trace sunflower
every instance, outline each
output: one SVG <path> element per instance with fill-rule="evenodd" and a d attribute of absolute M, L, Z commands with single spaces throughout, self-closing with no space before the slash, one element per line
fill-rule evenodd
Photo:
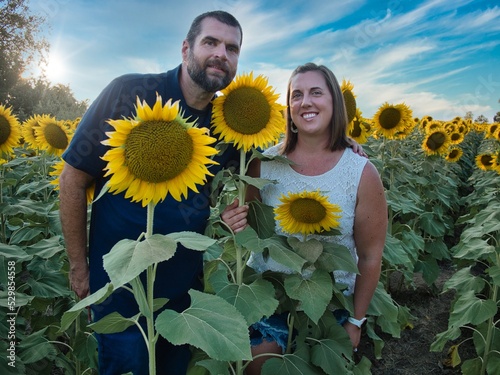
<path fill-rule="evenodd" d="M 282 112 L 284 107 L 275 101 L 279 98 L 279 94 L 274 94 L 274 89 L 268 85 L 268 79 L 261 75 L 254 79 L 252 74 L 238 76 L 226 89 L 221 91 L 222 95 L 213 100 L 213 110 L 212 121 L 214 134 L 219 134 L 227 142 L 233 142 L 238 149 L 242 147 L 245 152 L 254 147 L 260 147 L 264 148 L 278 141 L 285 128 L 285 121 Z"/>
<path fill-rule="evenodd" d="M 71 133 L 63 121 L 62 121 L 50 116 L 45 116 L 40 119 L 39 126 L 34 129 L 36 142 L 39 147 L 44 150 L 53 155 L 61 156 L 68 146 L 71 139 Z"/>
<path fill-rule="evenodd" d="M 53 189 L 58 190 L 59 190 L 59 179 L 65 164 L 65 160 L 60 160 L 51 166 L 52 171 L 49 172 L 49 175 L 55 177 L 50 183 L 51 184 L 57 186 Z M 95 182 L 86 189 L 86 192 L 87 204 L 91 204 L 94 198 L 95 188 Z"/>
<path fill-rule="evenodd" d="M 41 120 L 49 120 L 51 117 L 45 114 L 41 115 L 36 114 L 32 116 L 22 123 L 22 135 L 25 141 L 34 148 L 40 148 L 36 138 L 36 131 L 40 126 Z"/>
<path fill-rule="evenodd" d="M 458 147 L 451 147 L 449 151 L 445 158 L 446 161 L 451 162 L 456 162 L 460 159 L 463 154 L 463 150 Z"/>
<path fill-rule="evenodd" d="M 406 135 L 410 133 L 415 125 L 413 118 L 411 109 L 406 104 L 402 103 L 394 105 L 388 103 L 384 103 L 374 116 L 373 120 L 378 133 L 389 139 L 394 139 L 401 138 L 402 135 Z"/>
<path fill-rule="evenodd" d="M 318 191 L 312 192 L 305 191 L 298 193 L 289 193 L 280 197 L 281 204 L 274 209 L 275 218 L 281 226 L 284 232 L 292 234 L 301 234 L 306 235 L 314 233 L 319 233 L 323 231 L 328 231 L 339 226 L 338 220 L 341 216 L 335 214 L 341 212 L 340 206 L 328 203 L 327 197 L 323 195 Z"/>
<path fill-rule="evenodd" d="M 216 149 L 208 146 L 217 140 L 209 136 L 207 128 L 196 128 L 193 122 L 188 122 L 179 111 L 179 105 L 176 101 L 173 105 L 170 99 L 162 107 L 162 98 L 158 94 L 155 105 L 151 108 L 145 101 L 141 104 L 138 97 L 137 102 L 137 114 L 135 118 L 108 121 L 116 131 L 107 133 L 109 138 L 101 143 L 112 147 L 105 154 L 103 158 L 107 163 L 105 176 L 111 176 L 108 182 L 109 191 L 115 194 L 126 191 L 125 196 L 135 202 L 141 201 L 143 207 L 151 202 L 156 204 L 164 199 L 169 192 L 175 200 L 181 201 L 181 196 L 187 197 L 189 188 L 198 193 L 196 184 L 205 184 L 207 175 L 213 176 L 208 170 L 207 164 L 218 164 L 208 157 L 218 154 Z"/>
<path fill-rule="evenodd" d="M 13 152 L 13 148 L 19 145 L 20 137 L 21 139 L 21 131 L 19 122 L 16 116 L 12 114 L 12 108 L 0 105 L 0 157 L 2 153 L 9 154 Z"/>
<path fill-rule="evenodd" d="M 459 144 L 464 140 L 465 136 L 464 134 L 459 132 L 460 131 L 456 131 L 449 134 L 451 144 Z"/>
<path fill-rule="evenodd" d="M 357 114 L 357 109 L 356 96 L 353 92 L 354 87 L 352 83 L 343 79 L 341 87 L 342 93 L 344 98 L 345 106 L 347 111 L 348 123 L 351 123 L 355 118 Z"/>
<path fill-rule="evenodd" d="M 484 153 L 477 155 L 475 159 L 477 167 L 482 170 L 486 171 L 495 169 L 494 168 L 495 160 L 495 155 L 493 154 L 487 153 Z"/>
<path fill-rule="evenodd" d="M 500 124 L 498 123 L 491 123 L 493 124 L 489 124 L 486 128 L 486 137 L 492 139 L 498 139 L 497 133 L 499 133 L 500 129 Z"/>
<path fill-rule="evenodd" d="M 451 143 L 449 135 L 443 127 L 438 127 L 429 132 L 426 136 L 422 144 L 422 148 L 427 155 L 437 155 L 435 154 L 443 155 L 447 154 L 449 147 Z"/>
<path fill-rule="evenodd" d="M 429 122 L 428 121 L 424 129 L 425 133 L 428 134 L 434 132 L 435 130 L 439 130 L 444 129 L 443 124 L 441 121 L 435 120 L 433 120 Z"/>
<path fill-rule="evenodd" d="M 353 120 L 349 123 L 347 132 L 349 137 L 353 139 L 360 144 L 366 143 L 368 138 L 370 134 L 371 127 L 367 120 L 362 117 L 361 111 L 357 107 L 356 111 L 356 115 Z"/>

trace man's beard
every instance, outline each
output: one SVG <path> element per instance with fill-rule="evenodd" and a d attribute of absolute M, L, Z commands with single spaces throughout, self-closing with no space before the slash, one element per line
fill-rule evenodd
<path fill-rule="evenodd" d="M 212 61 L 212 65 L 214 65 L 224 70 L 227 74 L 223 77 L 214 77 L 212 78 L 207 76 L 206 70 L 197 62 L 193 54 L 191 51 L 188 55 L 187 71 L 192 80 L 199 86 L 207 92 L 214 93 L 227 87 L 231 82 L 234 77 L 228 70 L 230 69 L 222 62 L 215 63 L 215 61 Z"/>

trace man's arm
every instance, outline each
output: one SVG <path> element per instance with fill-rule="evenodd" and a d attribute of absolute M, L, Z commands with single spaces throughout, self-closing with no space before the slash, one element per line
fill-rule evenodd
<path fill-rule="evenodd" d="M 85 298 L 89 293 L 89 270 L 87 258 L 87 211 L 86 188 L 93 182 L 93 177 L 88 174 L 73 167 L 66 163 L 60 177 L 59 185 L 60 189 L 60 216 L 70 267 L 70 278 L 71 286 L 79 298 Z"/>

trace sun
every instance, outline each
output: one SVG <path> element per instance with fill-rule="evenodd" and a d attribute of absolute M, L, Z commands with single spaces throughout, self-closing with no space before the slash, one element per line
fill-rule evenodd
<path fill-rule="evenodd" d="M 50 55 L 44 69 L 44 73 L 48 80 L 52 83 L 61 83 L 66 75 L 66 66 L 65 59 L 55 52 L 50 54 Z"/>

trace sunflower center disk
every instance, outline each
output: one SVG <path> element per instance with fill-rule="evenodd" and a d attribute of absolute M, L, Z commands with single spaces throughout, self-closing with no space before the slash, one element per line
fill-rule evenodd
<path fill-rule="evenodd" d="M 142 180 L 153 183 L 160 183 L 173 179 L 186 169 L 191 161 L 193 153 L 193 142 L 185 128 L 176 122 L 154 121 L 145 121 L 133 128 L 127 139 L 125 146 L 125 157 L 129 169 L 133 175 Z"/>
<path fill-rule="evenodd" d="M 321 203 L 314 199 L 306 198 L 302 198 L 291 202 L 290 211 L 293 218 L 298 221 L 304 223 L 312 224 L 321 222 L 325 218 L 326 212 L 325 207 Z"/>
<path fill-rule="evenodd" d="M 224 117 L 227 124 L 230 128 L 236 132 L 247 135 L 256 134 L 266 127 L 269 121 L 271 114 L 271 108 L 265 96 L 258 89 L 251 87 L 242 87 L 237 90 L 230 92 L 225 100 L 224 107 Z"/>
<path fill-rule="evenodd" d="M 432 150 L 437 150 L 445 143 L 446 139 L 445 135 L 444 134 L 440 132 L 436 132 L 436 133 L 431 134 L 427 142 L 427 147 Z"/>
<path fill-rule="evenodd" d="M 0 117 L 0 145 L 6 142 L 10 135 L 11 131 L 11 126 L 7 119 L 5 117 L 1 116 Z"/>
<path fill-rule="evenodd" d="M 355 118 L 356 114 L 356 100 L 353 94 L 350 90 L 345 90 L 344 92 L 343 90 L 343 95 L 347 112 L 348 119 L 348 123 L 349 123 Z"/>
<path fill-rule="evenodd" d="M 392 129 L 398 126 L 399 123 L 401 119 L 401 114 L 399 110 L 395 108 L 388 108 L 384 110 L 383 110 L 379 117 L 380 125 L 385 129 Z"/>
<path fill-rule="evenodd" d="M 54 148 L 59 149 L 66 149 L 68 145 L 68 137 L 66 133 L 56 124 L 48 123 L 45 129 L 44 133 L 47 143 Z"/>

